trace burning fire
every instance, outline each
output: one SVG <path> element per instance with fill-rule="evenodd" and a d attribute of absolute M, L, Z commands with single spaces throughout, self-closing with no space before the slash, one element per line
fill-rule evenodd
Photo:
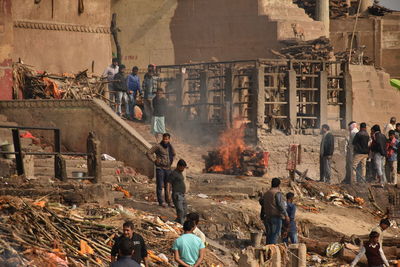
<path fill-rule="evenodd" d="M 245 123 L 241 120 L 235 120 L 233 128 L 230 128 L 221 134 L 219 138 L 219 142 L 218 153 L 220 154 L 222 161 L 222 165 L 215 165 L 210 167 L 208 171 L 213 172 L 222 172 L 226 170 L 235 169 L 241 168 L 240 159 L 242 152 L 247 148 L 244 141 L 245 129 Z"/>

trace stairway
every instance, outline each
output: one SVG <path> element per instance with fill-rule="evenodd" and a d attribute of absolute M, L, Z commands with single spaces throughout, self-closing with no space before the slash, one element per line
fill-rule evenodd
<path fill-rule="evenodd" d="M 264 15 L 268 16 L 270 20 L 277 22 L 277 26 L 278 40 L 282 40 L 291 39 L 295 38 L 295 37 L 292 25 L 296 23 L 298 28 L 304 30 L 304 36 L 305 40 L 309 40 L 318 38 L 325 35 L 325 31 L 323 23 L 319 21 L 316 21 L 311 18 L 305 13 L 304 9 L 300 8 L 290 0 L 259 0 L 259 12 Z"/>

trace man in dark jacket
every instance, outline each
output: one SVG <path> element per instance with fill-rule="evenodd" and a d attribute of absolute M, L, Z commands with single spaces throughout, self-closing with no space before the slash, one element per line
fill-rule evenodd
<path fill-rule="evenodd" d="M 118 256 L 118 261 L 122 257 L 128 255 L 120 255 L 121 249 L 127 240 L 131 246 L 133 250 L 133 254 L 131 254 L 132 259 L 138 263 L 143 262 L 146 267 L 148 267 L 148 259 L 147 261 L 148 254 L 145 242 L 142 236 L 134 232 L 134 224 L 130 221 L 128 221 L 123 224 L 123 235 L 120 236 L 114 239 L 114 244 L 111 250 L 111 262 L 115 262 Z"/>
<path fill-rule="evenodd" d="M 284 219 L 287 224 L 291 223 L 287 213 L 284 201 L 283 196 L 280 190 L 280 185 L 281 181 L 277 178 L 273 178 L 271 184 L 271 189 L 264 194 L 260 200 L 261 208 L 261 212 L 260 216 L 264 223 L 266 229 L 267 237 L 267 244 L 276 244 L 281 233 L 282 225 L 282 219 Z"/>
<path fill-rule="evenodd" d="M 380 126 L 378 125 L 374 125 L 371 129 L 371 133 L 372 139 L 371 148 L 374 165 L 377 173 L 377 182 L 380 183 L 386 183 L 386 179 L 384 171 L 384 160 L 386 156 L 386 139 L 385 135 L 381 133 Z"/>
<path fill-rule="evenodd" d="M 129 239 L 125 238 L 119 242 L 119 250 L 118 254 L 119 256 L 118 260 L 112 263 L 111 262 L 111 267 L 140 267 L 140 266 L 137 262 L 132 259 L 133 249 Z"/>
<path fill-rule="evenodd" d="M 331 173 L 331 161 L 334 150 L 334 137 L 330 131 L 329 132 L 330 128 L 327 124 L 323 124 L 325 125 L 322 125 L 321 130 L 322 138 L 320 148 L 320 181 L 330 183 Z"/>
<path fill-rule="evenodd" d="M 173 147 L 170 142 L 170 134 L 165 133 L 160 143 L 153 146 L 146 154 L 149 159 L 155 164 L 156 168 L 156 174 L 157 198 L 160 206 L 166 207 L 167 203 L 171 207 L 173 207 L 171 200 L 170 193 L 171 190 L 170 185 L 168 182 L 168 177 L 171 171 L 171 166 L 173 162 L 175 155 L 175 151 Z M 165 203 L 162 194 L 164 189 L 164 193 Z"/>
<path fill-rule="evenodd" d="M 121 110 L 122 102 L 123 101 L 126 108 L 126 116 L 130 115 L 129 114 L 128 96 L 127 93 L 128 89 L 127 84 L 127 77 L 125 74 L 125 69 L 126 69 L 125 65 L 120 65 L 119 68 L 119 72 L 114 76 L 113 80 L 114 80 L 113 84 L 113 88 L 116 94 L 116 107 L 117 113 L 120 117 L 122 112 Z"/>
<path fill-rule="evenodd" d="M 367 134 L 366 122 L 365 124 L 364 122 L 360 124 L 360 130 L 355 136 L 352 143 L 353 145 L 354 151 L 352 169 L 352 176 L 350 181 L 350 185 L 351 184 L 355 182 L 356 172 L 359 165 L 360 165 L 360 169 L 361 173 L 358 175 L 361 175 L 365 180 L 366 174 L 366 162 L 368 158 L 369 150 L 369 142 L 370 138 L 368 132 Z"/>

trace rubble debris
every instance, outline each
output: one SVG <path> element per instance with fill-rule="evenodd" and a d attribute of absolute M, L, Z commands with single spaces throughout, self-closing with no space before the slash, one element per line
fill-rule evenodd
<path fill-rule="evenodd" d="M 75 75 L 67 74 L 58 75 L 45 72 L 39 72 L 35 70 L 30 66 L 20 63 L 14 63 L 13 68 L 13 73 L 14 85 L 13 90 L 14 94 L 14 98 L 18 98 L 19 92 L 22 92 L 23 98 L 26 99 L 82 99 L 103 98 L 102 94 L 106 84 L 108 81 L 103 80 L 101 77 L 87 74 L 88 70 L 81 71 Z"/>
<path fill-rule="evenodd" d="M 109 266 L 111 248 L 114 238 L 121 233 L 117 227 L 107 225 L 104 221 L 116 220 L 117 216 L 121 220 L 130 219 L 138 226 L 134 229 L 147 241 L 152 261 L 160 266 L 172 266 L 169 262 L 174 261 L 170 252 L 173 242 L 182 232 L 181 226 L 175 222 L 163 221 L 158 216 L 128 208 L 103 208 L 92 204 L 72 209 L 57 203 L 50 203 L 43 198 L 35 200 L 10 196 L 0 196 L 0 266 L 9 266 L 6 264 L 12 263 L 17 266 L 46 266 Z M 219 265 L 223 266 L 222 262 L 209 250 L 205 258 L 205 266 Z"/>
<path fill-rule="evenodd" d="M 310 60 L 317 60 L 340 61 L 347 61 L 349 56 L 349 51 L 334 52 L 333 46 L 328 38 L 324 37 L 320 37 L 313 40 L 306 41 L 295 39 L 286 40 L 280 41 L 287 46 L 282 48 L 278 51 L 271 48 L 272 53 L 280 58 L 287 59 Z M 361 47 L 357 49 L 353 49 L 352 54 L 351 63 L 354 64 L 370 65 L 374 62 L 368 57 L 363 54 L 365 47 Z"/>
<path fill-rule="evenodd" d="M 330 18 L 332 19 L 350 16 L 355 15 L 357 11 L 357 4 L 348 6 L 347 1 L 345 0 L 329 0 L 329 4 Z M 315 19 L 316 13 L 316 0 L 293 0 L 294 3 L 298 5 L 298 7 L 303 8 L 307 14 L 311 17 Z M 374 3 L 371 7 L 368 8 L 368 14 L 375 16 L 382 16 L 388 13 L 392 13 L 393 10 L 384 7 L 378 4 Z"/>
<path fill-rule="evenodd" d="M 395 11 L 390 9 L 389 9 L 378 4 L 374 3 L 373 6 L 369 7 L 368 10 L 369 14 L 376 16 L 384 16 L 385 14 L 389 14 Z"/>

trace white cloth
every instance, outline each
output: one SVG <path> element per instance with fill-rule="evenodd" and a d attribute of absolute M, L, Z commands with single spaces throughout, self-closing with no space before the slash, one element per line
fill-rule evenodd
<path fill-rule="evenodd" d="M 356 265 L 361 258 L 361 257 L 365 255 L 366 251 L 365 247 L 363 245 L 360 251 L 353 261 L 350 266 L 353 267 Z M 383 261 L 385 266 L 389 267 L 389 264 L 382 249 L 382 247 L 380 247 L 379 250 L 380 255 Z M 379 244 L 374 245 L 369 245 L 372 246 L 374 248 Z"/>
<path fill-rule="evenodd" d="M 394 125 L 390 123 L 389 123 L 385 125 L 384 129 L 384 133 L 387 137 L 390 135 L 388 134 L 390 130 L 395 130 L 395 125 Z"/>
<path fill-rule="evenodd" d="M 117 74 L 119 71 L 119 66 L 112 67 L 114 66 L 112 65 L 111 65 L 107 67 L 103 73 L 102 77 L 107 77 L 107 80 L 110 81 L 114 78 L 115 74 Z"/>
<path fill-rule="evenodd" d="M 196 227 L 193 232 L 193 234 L 200 238 L 205 245 L 206 239 L 206 237 L 204 233 L 197 227 Z"/>

